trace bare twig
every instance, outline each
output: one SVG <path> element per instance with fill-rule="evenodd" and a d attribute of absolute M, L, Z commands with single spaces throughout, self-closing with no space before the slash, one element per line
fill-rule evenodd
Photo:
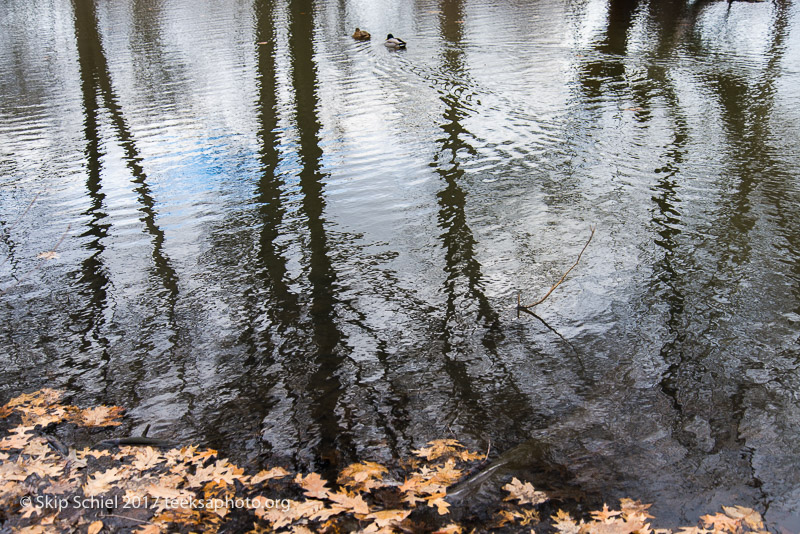
<path fill-rule="evenodd" d="M 487 449 L 484 460 L 478 465 L 482 465 L 484 464 L 488 461 L 490 452 L 491 452 L 491 439 L 489 439 L 489 441 Z"/>
<path fill-rule="evenodd" d="M 559 281 L 554 285 L 550 289 L 541 299 L 529 305 L 522 305 L 520 296 L 518 293 L 518 302 L 517 311 L 527 311 L 531 308 L 540 304 L 549 297 L 552 292 L 564 281 L 567 276 L 578 264 L 582 255 L 588 246 L 592 239 L 595 231 L 596 226 L 591 226 L 591 233 L 588 240 L 579 254 L 574 264 L 564 273 Z"/>
<path fill-rule="evenodd" d="M 31 208 L 38 198 L 42 192 L 38 192 L 30 202 L 26 209 L 24 211 L 17 219 L 14 223 L 11 224 L 8 230 L 12 230 L 25 216 Z"/>

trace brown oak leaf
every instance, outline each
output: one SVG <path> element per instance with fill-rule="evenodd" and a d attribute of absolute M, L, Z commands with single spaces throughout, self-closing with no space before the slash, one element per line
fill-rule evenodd
<path fill-rule="evenodd" d="M 464 448 L 457 440 L 451 439 L 441 439 L 428 442 L 428 447 L 411 451 L 416 455 L 424 458 L 430 461 L 455 452 L 459 448 Z"/>
<path fill-rule="evenodd" d="M 740 526 L 743 521 L 740 519 L 733 518 L 721 513 L 718 513 L 714 515 L 705 515 L 700 517 L 704 522 L 706 526 L 711 527 L 716 531 L 736 533 L 740 530 Z"/>
<path fill-rule="evenodd" d="M 428 503 L 428 506 L 437 508 L 437 512 L 441 515 L 445 515 L 448 513 L 448 509 L 450 505 L 444 498 L 446 494 L 444 492 L 438 493 L 425 498 Z"/>
<path fill-rule="evenodd" d="M 78 424 L 90 427 L 117 426 L 121 425 L 121 421 L 114 420 L 122 416 L 124 412 L 123 408 L 116 406 L 108 406 L 103 405 L 96 407 L 78 411 L 73 420 Z"/>
<path fill-rule="evenodd" d="M 434 484 L 438 484 L 442 486 L 447 486 L 451 485 L 460 479 L 464 475 L 463 471 L 455 468 L 455 460 L 451 458 L 446 461 L 444 466 L 438 467 L 429 479 L 430 483 Z"/>
<path fill-rule="evenodd" d="M 369 509 L 367 504 L 360 495 L 351 496 L 346 493 L 338 492 L 329 492 L 327 496 L 328 499 L 357 514 L 369 514 Z"/>
<path fill-rule="evenodd" d="M 503 500 L 518 500 L 520 504 L 529 504 L 536 505 L 550 500 L 546 493 L 535 490 L 534 486 L 528 482 L 523 483 L 514 477 L 511 482 L 502 487 L 505 490 L 511 494 Z"/>
<path fill-rule="evenodd" d="M 554 522 L 553 525 L 557 531 L 563 534 L 579 534 L 580 530 L 583 525 L 583 520 L 579 525 L 570 515 L 570 514 L 562 510 L 559 510 L 555 515 L 551 516 Z"/>
<path fill-rule="evenodd" d="M 371 519 L 374 520 L 378 527 L 384 527 L 396 524 L 404 520 L 411 512 L 411 510 L 401 510 L 396 509 L 392 510 L 387 510 L 371 513 L 367 515 L 367 519 Z"/>
<path fill-rule="evenodd" d="M 106 492 L 111 489 L 113 484 L 122 478 L 122 474 L 120 468 L 111 468 L 101 473 L 97 473 L 92 477 L 88 478 L 86 484 L 83 485 L 83 492 L 87 497 L 96 496 Z"/>
<path fill-rule="evenodd" d="M 214 463 L 206 467 L 198 467 L 194 475 L 187 476 L 187 483 L 188 487 L 201 487 L 206 482 L 222 481 L 228 484 L 233 484 L 234 479 L 243 479 L 243 469 L 232 464 L 226 460 L 218 460 Z"/>
<path fill-rule="evenodd" d="M 319 474 L 313 472 L 304 477 L 298 473 L 293 481 L 304 489 L 304 494 L 309 497 L 316 498 L 323 498 L 328 497 L 329 489 L 325 487 L 327 483 Z"/>
<path fill-rule="evenodd" d="M 750 508 L 739 506 L 730 507 L 722 506 L 723 509 L 726 514 L 733 519 L 742 520 L 747 524 L 747 526 L 754 530 L 764 530 L 764 525 L 761 516 L 758 512 Z"/>
<path fill-rule="evenodd" d="M 353 464 L 343 469 L 338 478 L 338 482 L 343 485 L 360 489 L 367 491 L 374 488 L 383 486 L 382 479 L 383 474 L 388 470 L 383 466 L 374 462 L 364 461 L 362 462 Z"/>
<path fill-rule="evenodd" d="M 35 437 L 30 433 L 36 427 L 32 426 L 18 426 L 8 431 L 10 435 L 0 440 L 0 449 L 6 450 L 13 449 L 24 449 L 27 445 Z"/>
<path fill-rule="evenodd" d="M 620 510 L 623 516 L 626 520 L 635 519 L 642 519 L 653 518 L 653 516 L 648 513 L 648 509 L 653 505 L 649 504 L 642 504 L 640 500 L 633 501 L 632 499 L 622 498 L 620 501 Z"/>
<path fill-rule="evenodd" d="M 276 467 L 270 469 L 261 471 L 251 478 L 250 483 L 254 485 L 258 484 L 271 479 L 283 478 L 290 475 L 288 471 L 281 467 Z"/>
<path fill-rule="evenodd" d="M 138 448 L 135 452 L 135 457 L 131 466 L 140 471 L 145 471 L 152 468 L 165 461 L 164 457 L 160 451 L 152 447 L 146 447 L 142 448 Z"/>
<path fill-rule="evenodd" d="M 621 514 L 621 511 L 614 511 L 609 509 L 606 503 L 604 503 L 602 511 L 594 511 L 590 513 L 591 515 L 596 521 L 605 522 L 609 521 L 612 518 Z"/>
<path fill-rule="evenodd" d="M 49 477 L 54 478 L 61 476 L 64 468 L 64 463 L 60 462 L 54 463 L 43 457 L 36 457 L 23 462 L 23 464 L 28 473 L 36 473 L 41 478 Z"/>

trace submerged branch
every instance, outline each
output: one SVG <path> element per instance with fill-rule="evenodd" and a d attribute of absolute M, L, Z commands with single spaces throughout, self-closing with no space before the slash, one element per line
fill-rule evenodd
<path fill-rule="evenodd" d="M 41 191 L 37 192 L 24 211 L 10 226 L 8 230 L 12 230 L 25 216 L 29 211 L 36 201 L 41 194 Z"/>
<path fill-rule="evenodd" d="M 560 286 L 567 276 L 578 264 L 584 252 L 593 238 L 596 226 L 592 226 L 589 238 L 579 254 L 574 264 L 565 272 L 557 283 L 551 287 L 549 291 L 539 300 L 529 305 L 522 305 L 518 294 L 518 302 L 517 311 L 529 311 L 529 309 L 540 304 L 549 297 L 558 286 Z"/>
<path fill-rule="evenodd" d="M 548 329 L 555 334 L 569 346 L 577 356 L 579 354 L 576 348 L 561 334 L 550 325 L 542 318 L 538 315 L 526 307 L 517 307 L 518 315 L 520 311 L 531 315 L 537 319 Z M 581 361 L 581 368 L 583 365 Z"/>

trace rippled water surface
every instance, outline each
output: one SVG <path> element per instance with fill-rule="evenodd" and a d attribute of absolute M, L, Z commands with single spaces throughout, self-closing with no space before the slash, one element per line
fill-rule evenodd
<path fill-rule="evenodd" d="M 516 450 L 519 471 L 560 471 L 563 484 L 610 502 L 625 495 L 655 503 L 656 516 L 683 523 L 732 503 L 756 507 L 775 528 L 800 531 L 800 90 L 800 8 L 784 0 L 749 3 L 612 0 L 275 1 L 261 0 L 6 0 L 0 10 L 0 400 L 45 385 L 68 390 L 74 403 L 112 403 L 129 407 L 126 429 L 135 433 L 151 422 L 151 435 L 207 445 L 257 464 L 283 459 L 299 469 L 335 469 L 355 459 L 387 460 L 438 437 L 458 437 L 475 449 Z M 530 317 L 514 308 L 542 297 L 574 262 L 595 224 L 597 232 L 573 272 Z M 410 43 L 405 51 L 387 50 L 381 42 L 389 31 Z M 368 43 L 349 38 L 356 25 L 373 33 Z M 38 257 L 55 248 L 56 260 Z"/>

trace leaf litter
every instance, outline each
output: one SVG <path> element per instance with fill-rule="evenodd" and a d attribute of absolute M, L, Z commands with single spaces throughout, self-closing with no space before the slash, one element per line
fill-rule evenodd
<path fill-rule="evenodd" d="M 294 473 L 278 465 L 250 475 L 212 449 L 202 449 L 194 445 L 168 449 L 149 447 L 120 447 L 116 452 L 86 448 L 58 452 L 41 433 L 61 423 L 93 428 L 120 426 L 124 410 L 115 406 L 81 408 L 60 403 L 63 393 L 48 388 L 15 397 L 0 408 L 0 419 L 8 423 L 0 438 L 0 528 L 22 533 L 77 532 L 132 532 L 143 534 L 174 532 L 237 532 L 346 533 L 427 533 L 452 534 L 479 532 L 558 532 L 564 534 L 739 534 L 768 532 L 758 511 L 740 506 L 723 507 L 722 512 L 702 516 L 698 524 L 673 530 L 653 528 L 648 504 L 622 498 L 618 509 L 604 507 L 576 520 L 569 512 L 553 507 L 555 497 L 515 477 L 501 488 L 508 494 L 487 517 L 454 514 L 446 493 L 486 456 L 469 450 L 456 439 L 439 439 L 411 452 L 415 457 L 388 467 L 371 461 L 360 461 L 341 469 L 335 484 L 316 473 Z"/>

